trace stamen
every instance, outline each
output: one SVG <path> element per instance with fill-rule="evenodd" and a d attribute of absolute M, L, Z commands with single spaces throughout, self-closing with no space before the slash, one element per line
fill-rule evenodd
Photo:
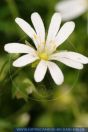
<path fill-rule="evenodd" d="M 49 46 L 49 47 L 50 48 L 46 47 L 46 51 L 50 54 L 54 52 L 56 49 L 56 44 L 55 43 L 51 43 Z"/>
<path fill-rule="evenodd" d="M 40 53 L 39 54 L 40 59 L 47 60 L 48 60 L 48 55 L 44 52 Z"/>
<path fill-rule="evenodd" d="M 36 34 L 33 35 L 35 40 L 36 38 L 37 40 L 37 35 Z"/>

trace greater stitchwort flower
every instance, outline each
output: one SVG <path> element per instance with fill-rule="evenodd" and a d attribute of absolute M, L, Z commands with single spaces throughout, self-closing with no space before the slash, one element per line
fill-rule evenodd
<path fill-rule="evenodd" d="M 75 26 L 74 22 L 67 22 L 63 25 L 61 29 L 59 30 L 61 22 L 61 17 L 59 13 L 55 13 L 52 18 L 51 21 L 49 28 L 48 33 L 46 40 L 45 39 L 45 30 L 43 22 L 39 14 L 38 13 L 34 13 L 31 15 L 31 19 L 34 26 L 35 30 L 26 22 L 22 19 L 20 18 L 16 18 L 16 22 L 22 29 L 33 41 L 35 45 L 35 47 L 34 49 L 31 45 L 27 45 L 18 43 L 14 43 L 6 44 L 5 47 L 5 51 L 9 52 L 10 53 L 24 53 L 26 54 L 20 57 L 15 61 L 13 62 L 13 66 L 18 67 L 22 67 L 26 65 L 34 62 L 37 60 L 39 60 L 39 64 L 38 64 L 34 74 L 34 78 L 36 82 L 38 82 L 42 81 L 46 73 L 47 69 L 49 70 L 52 77 L 55 83 L 58 85 L 62 84 L 64 80 L 64 77 L 62 72 L 58 66 L 58 65 L 53 62 L 53 60 L 59 61 L 67 65 L 68 66 L 78 69 L 82 69 L 84 64 L 88 63 L 88 58 L 78 53 L 70 51 L 56 51 L 57 47 L 61 45 L 69 36 L 73 31 L 75 27 Z"/>
<path fill-rule="evenodd" d="M 84 13 L 88 10 L 88 0 L 63 0 L 59 2 L 58 2 L 56 6 L 55 5 L 55 10 L 60 12 L 62 16 L 62 19 L 66 21 L 67 20 L 71 20 L 78 17 Z"/>

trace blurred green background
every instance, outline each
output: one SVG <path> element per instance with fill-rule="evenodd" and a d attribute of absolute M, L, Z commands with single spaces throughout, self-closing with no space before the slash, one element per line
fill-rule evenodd
<path fill-rule="evenodd" d="M 60 86 L 56 86 L 52 80 L 48 72 L 44 80 L 40 83 L 36 83 L 33 78 L 35 67 L 29 65 L 23 68 L 18 68 L 12 67 L 12 61 L 18 57 L 18 54 L 10 55 L 4 51 L 4 46 L 6 43 L 15 42 L 25 43 L 25 40 L 27 40 L 31 43 L 30 38 L 28 38 L 26 34 L 22 32 L 22 31 L 14 21 L 17 16 L 22 18 L 31 24 L 30 17 L 32 12 L 38 12 L 41 16 L 44 22 L 46 29 L 46 33 L 47 33 L 50 20 L 52 16 L 55 11 L 54 8 L 56 4 L 59 0 L 4 0 L 0 0 L 0 132 L 12 132 L 14 127 L 88 127 L 88 65 L 84 66 L 84 69 L 80 71 L 70 68 L 62 64 L 58 63 L 64 74 L 65 78 L 64 83 Z M 72 34 L 69 38 L 59 49 L 65 49 L 72 51 L 76 51 L 85 55 L 88 56 L 88 45 L 87 22 L 87 12 L 80 17 L 74 20 L 76 24 L 76 28 Z"/>

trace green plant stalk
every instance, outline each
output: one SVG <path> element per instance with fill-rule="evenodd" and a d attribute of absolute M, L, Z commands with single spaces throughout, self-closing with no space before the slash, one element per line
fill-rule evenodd
<path fill-rule="evenodd" d="M 12 14 L 13 19 L 15 19 L 15 18 L 20 16 L 18 9 L 14 0 L 7 0 L 8 6 Z M 19 30 L 19 35 L 22 39 L 23 36 L 23 33 Z"/>
<path fill-rule="evenodd" d="M 8 5 L 10 9 L 14 19 L 15 17 L 19 16 L 19 14 L 18 10 L 16 6 L 16 2 L 15 4 L 14 0 L 7 0 Z"/>

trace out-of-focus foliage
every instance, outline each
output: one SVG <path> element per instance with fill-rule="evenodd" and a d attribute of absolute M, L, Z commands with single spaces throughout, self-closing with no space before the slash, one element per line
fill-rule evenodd
<path fill-rule="evenodd" d="M 4 47 L 5 43 L 16 42 L 20 42 L 25 43 L 25 40 L 27 40 L 31 43 L 30 39 L 28 38 L 16 24 L 14 20 L 17 17 L 21 17 L 31 24 L 30 17 L 31 13 L 37 11 L 42 17 L 45 24 L 46 29 L 46 33 L 47 33 L 50 20 L 51 17 L 54 12 L 54 7 L 58 0 L 2 0 L 0 3 L 0 132 L 8 132 L 12 131 L 14 127 L 69 127 L 73 126 L 80 127 L 88 127 L 88 65 L 86 65 L 82 71 L 78 71 L 74 69 L 70 68 L 59 63 L 58 64 L 62 69 L 65 76 L 65 80 L 62 86 L 56 86 L 52 80 L 48 72 L 44 80 L 40 83 L 35 83 L 33 77 L 35 68 L 33 65 L 29 65 L 23 68 L 16 68 L 12 67 L 12 61 L 19 55 L 17 54 L 11 56 L 4 52 Z M 64 44 L 59 47 L 59 49 L 66 49 L 79 52 L 87 56 L 88 56 L 88 45 L 87 22 L 86 13 L 75 20 L 76 26 L 75 30 L 68 40 Z"/>

